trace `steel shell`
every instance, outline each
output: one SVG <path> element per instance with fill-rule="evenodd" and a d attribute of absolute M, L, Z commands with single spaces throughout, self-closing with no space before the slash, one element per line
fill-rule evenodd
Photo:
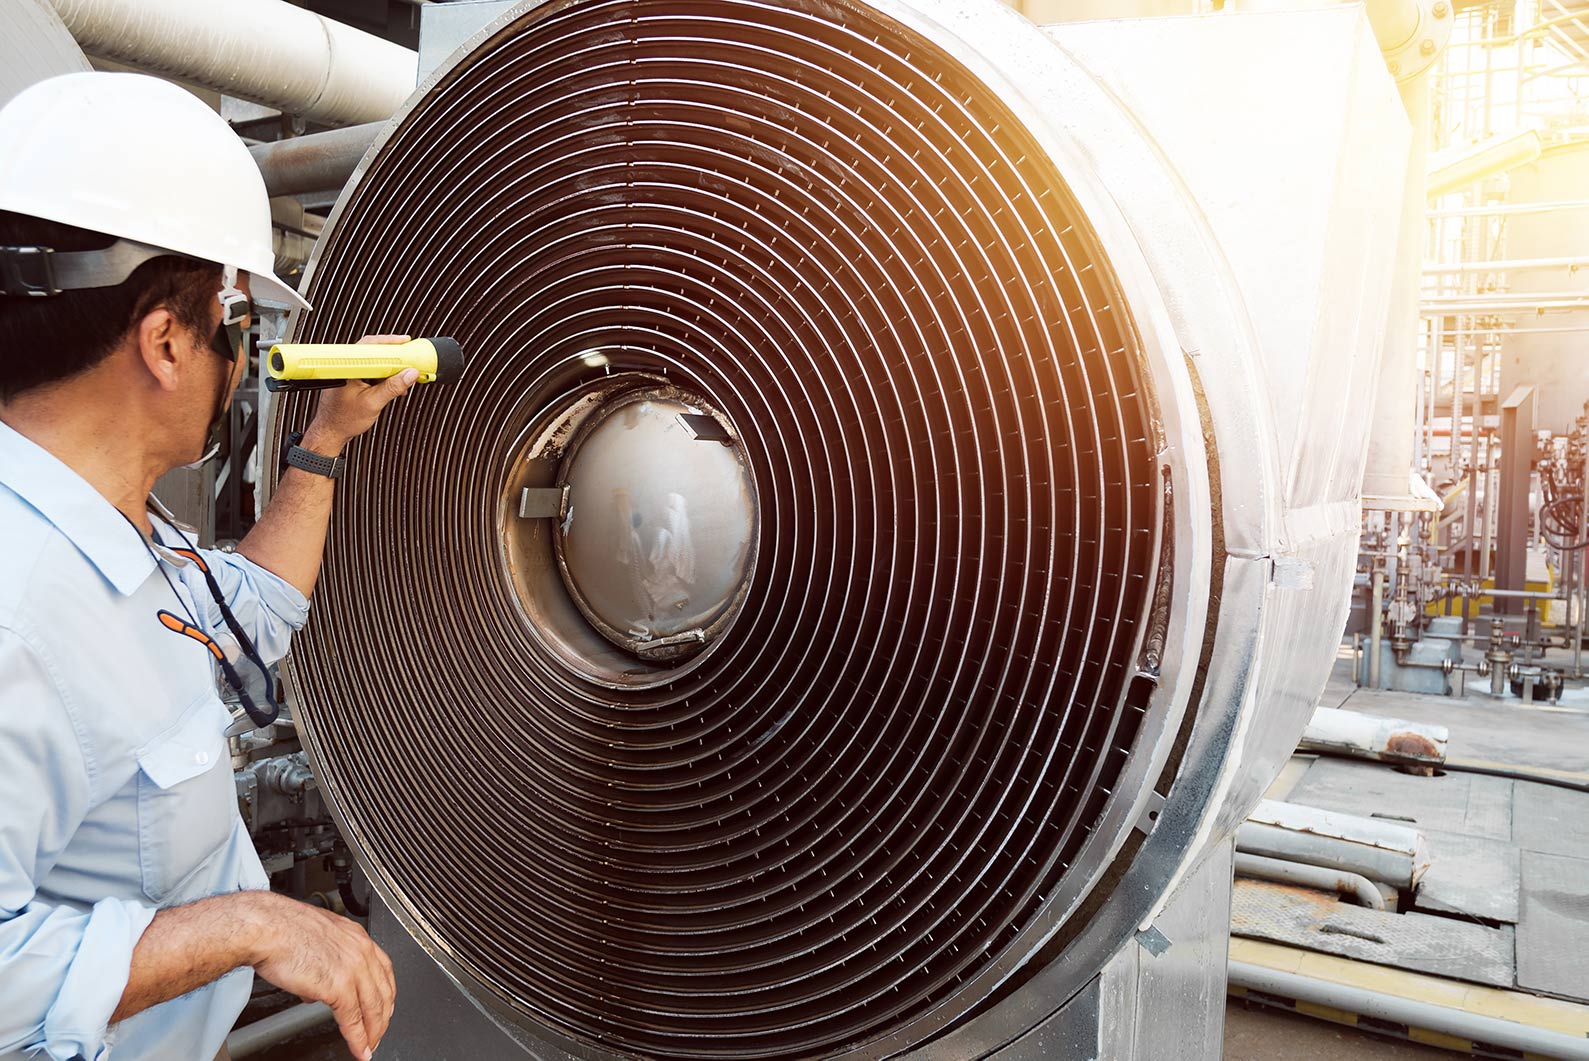
<path fill-rule="evenodd" d="M 1187 55 L 1148 64 L 1162 27 L 1067 39 L 994 4 L 579 0 L 517 8 L 462 48 L 379 137 L 337 206 L 305 281 L 317 313 L 294 323 L 297 342 L 392 330 L 457 336 L 473 356 L 467 378 L 408 398 L 353 448 L 313 615 L 286 670 L 319 777 L 382 898 L 451 976 L 534 1053 L 595 1057 L 974 1056 L 999 1047 L 1060 1004 L 1144 925 L 1205 842 L 1234 828 L 1301 731 L 1345 621 L 1364 440 L 1342 416 L 1372 373 L 1376 223 L 1387 204 L 1368 193 L 1357 216 L 1295 219 L 1297 269 L 1273 271 L 1197 188 L 1222 176 L 1209 157 L 1182 171 L 1162 148 L 1177 116 L 1123 103 Z M 560 593 L 550 525 L 515 522 L 519 493 L 556 485 L 566 428 L 586 408 L 632 386 L 673 387 L 710 403 L 740 447 L 754 488 L 759 534 L 741 608 L 708 648 L 684 662 L 624 660 Z M 1308 48 L 1340 47 L 1337 137 L 1361 150 L 1363 177 L 1393 178 L 1406 132 L 1362 118 L 1390 85 L 1356 64 L 1368 32 L 1355 11 L 1313 13 Z M 1308 288 L 1355 299 L 1349 350 L 1266 309 Z M 1289 378 L 1321 371 L 1329 352 L 1342 386 L 1314 401 Z M 312 404 L 295 396 L 277 410 L 278 433 L 306 425 Z M 1324 138 L 1297 166 L 1322 163 L 1337 145 Z M 1330 193 L 1353 191 L 1337 166 Z"/>

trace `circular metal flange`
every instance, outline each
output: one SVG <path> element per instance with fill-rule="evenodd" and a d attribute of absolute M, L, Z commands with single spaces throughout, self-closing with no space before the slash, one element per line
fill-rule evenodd
<path fill-rule="evenodd" d="M 659 374 L 631 370 L 612 373 L 606 359 L 570 376 L 521 431 L 495 514 L 504 577 L 524 618 L 523 632 L 568 679 L 618 691 L 664 687 L 693 671 L 719 646 L 749 597 L 756 565 L 760 522 L 755 473 L 728 416 L 696 388 L 680 388 Z"/>
<path fill-rule="evenodd" d="M 608 640 L 650 662 L 679 661 L 695 655 L 720 636 L 745 600 L 758 530 L 754 482 L 727 422 L 701 398 L 667 386 L 639 389 L 601 403 L 569 444 L 557 480 L 559 494 L 566 490 L 566 509 L 555 523 L 554 538 L 558 566 L 570 595 L 588 621 Z"/>

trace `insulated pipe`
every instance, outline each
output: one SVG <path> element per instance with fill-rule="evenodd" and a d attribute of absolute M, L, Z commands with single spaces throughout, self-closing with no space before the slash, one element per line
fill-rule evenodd
<path fill-rule="evenodd" d="M 1450 733 L 1446 727 L 1364 715 L 1356 712 L 1320 706 L 1315 709 L 1313 717 L 1303 735 L 1299 750 L 1378 760 L 1437 763 L 1444 761 Z"/>
<path fill-rule="evenodd" d="M 1469 261 L 1426 265 L 1423 269 L 1424 275 L 1501 272 L 1506 271 L 1563 268 L 1574 270 L 1589 266 L 1589 257 L 1579 256 L 1521 259 L 1502 259 L 1486 261 Z"/>
<path fill-rule="evenodd" d="M 1316 835 L 1266 823 L 1248 820 L 1237 831 L 1237 851 L 1241 853 L 1314 866 L 1335 873 L 1348 873 L 1383 882 L 1399 890 L 1412 890 L 1429 861 L 1419 853 L 1378 847 L 1367 843 Z"/>
<path fill-rule="evenodd" d="M 250 151 L 263 176 L 268 194 L 273 197 L 324 191 L 338 192 L 351 175 L 384 123 L 373 122 L 252 146 Z"/>
<path fill-rule="evenodd" d="M 1421 326 L 1420 299 L 1426 232 L 1426 170 L 1432 119 L 1431 78 L 1426 72 L 1398 85 L 1413 129 L 1390 302 L 1385 330 L 1380 373 L 1374 400 L 1363 489 L 1365 509 L 1386 507 L 1381 498 L 1393 503 L 1409 493 L 1409 472 L 1412 468 L 1416 406 L 1416 360 Z"/>
<path fill-rule="evenodd" d="M 1238 961 L 1230 961 L 1228 985 L 1400 1024 L 1517 1051 L 1530 1056 L 1545 1056 L 1571 1061 L 1589 1061 L 1589 1039 L 1535 1026 L 1472 1013 Z"/>
<path fill-rule="evenodd" d="M 235 0 L 221 8 L 207 0 L 51 0 L 61 18 L 86 53 L 201 86 L 330 125 L 345 125 L 386 120 L 412 91 L 417 73 L 417 53 L 280 0 Z"/>
<path fill-rule="evenodd" d="M 317 1002 L 299 1004 L 234 1030 L 226 1039 L 226 1051 L 235 1060 L 256 1054 L 278 1043 L 333 1020 L 333 1013 L 326 1004 Z"/>
<path fill-rule="evenodd" d="M 1451 153 L 1445 153 L 1433 160 L 1427 176 L 1426 196 L 1431 199 L 1462 189 L 1486 178 L 1532 162 L 1540 158 L 1543 148 L 1539 134 L 1532 129 L 1510 137 L 1493 137 L 1471 147 Z"/>
<path fill-rule="evenodd" d="M 1238 852 L 1235 856 L 1235 872 L 1239 876 L 1296 885 L 1354 896 L 1362 906 L 1381 911 L 1386 911 L 1384 896 L 1370 880 L 1360 874 L 1291 862 L 1284 860 Z"/>
<path fill-rule="evenodd" d="M 46 0 L 12 0 L 0 6 L 0 106 L 30 85 L 53 76 L 92 69 L 82 52 Z"/>

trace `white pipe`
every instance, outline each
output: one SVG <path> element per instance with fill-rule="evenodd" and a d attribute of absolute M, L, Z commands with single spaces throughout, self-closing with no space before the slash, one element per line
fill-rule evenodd
<path fill-rule="evenodd" d="M 226 1051 L 233 1059 L 240 1059 L 260 1052 L 280 1042 L 334 1020 L 332 1010 L 322 1002 L 299 1004 L 232 1031 L 226 1041 Z"/>
<path fill-rule="evenodd" d="M 1428 217 L 1493 216 L 1559 212 L 1564 210 L 1583 209 L 1589 208 L 1589 200 L 1564 200 L 1564 201 L 1499 204 L 1431 210 Z"/>
<path fill-rule="evenodd" d="M 1237 828 L 1237 851 L 1353 873 L 1391 885 L 1399 891 L 1413 891 L 1431 864 L 1422 834 L 1405 824 L 1367 818 L 1277 801 L 1261 800 L 1250 817 Z"/>
<path fill-rule="evenodd" d="M 1424 275 L 1501 272 L 1512 270 L 1524 270 L 1562 268 L 1576 270 L 1589 264 L 1589 257 L 1576 256 L 1523 259 L 1501 259 L 1485 261 L 1464 261 L 1424 265 L 1423 270 Z"/>
<path fill-rule="evenodd" d="M 1299 751 L 1320 752 L 1381 761 L 1439 763 L 1445 760 L 1449 737 L 1448 727 L 1378 717 L 1346 710 L 1317 706 L 1299 743 Z"/>
<path fill-rule="evenodd" d="M 1415 1028 L 1444 1033 L 1459 1038 L 1534 1055 L 1564 1059 L 1568 1061 L 1589 1061 L 1589 1039 L 1504 1019 L 1481 1015 L 1234 960 L 1229 962 L 1229 985 Z"/>
<path fill-rule="evenodd" d="M 387 120 L 414 90 L 418 53 L 280 0 L 231 0 L 223 4 L 208 0 L 51 0 L 59 15 L 85 52 L 334 126 Z"/>
<path fill-rule="evenodd" d="M 1237 876 L 1297 885 L 1313 889 L 1354 896 L 1362 906 L 1383 912 L 1387 909 L 1385 897 L 1367 877 L 1348 871 L 1331 869 L 1237 851 L 1233 869 Z"/>
<path fill-rule="evenodd" d="M 1564 292 L 1503 298 L 1488 296 L 1432 296 L 1421 303 L 1424 314 L 1481 314 L 1494 313 L 1563 311 L 1589 309 L 1589 298 Z"/>

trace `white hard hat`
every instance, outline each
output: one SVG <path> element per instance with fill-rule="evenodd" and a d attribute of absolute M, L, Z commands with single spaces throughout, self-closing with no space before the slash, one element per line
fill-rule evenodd
<path fill-rule="evenodd" d="M 269 202 L 263 179 L 248 150 L 222 118 L 185 90 L 157 78 L 138 74 L 85 72 L 59 76 L 31 85 L 0 109 L 0 209 L 104 233 L 145 247 L 120 246 L 119 266 L 147 259 L 157 249 L 232 267 L 251 274 L 253 298 L 308 309 L 308 303 L 275 274 Z M 106 274 L 103 267 L 79 264 L 77 273 L 90 279 L 57 287 L 105 286 L 88 281 Z M 89 255 L 50 255 L 62 263 Z"/>

